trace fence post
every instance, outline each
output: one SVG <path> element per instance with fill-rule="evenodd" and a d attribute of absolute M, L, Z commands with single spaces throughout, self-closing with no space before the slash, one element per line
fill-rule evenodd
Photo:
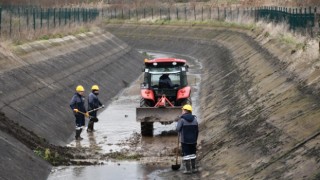
<path fill-rule="evenodd" d="M 1 38 L 1 34 L 2 30 L 1 32 L 2 28 L 2 7 L 0 5 L 0 36 Z"/>
<path fill-rule="evenodd" d="M 40 29 L 42 29 L 43 19 L 42 8 L 40 8 Z"/>
<path fill-rule="evenodd" d="M 194 20 L 196 20 L 196 9 L 194 4 Z"/>
<path fill-rule="evenodd" d="M 136 16 L 137 22 L 139 20 L 138 15 L 138 10 L 136 8 L 135 12 L 136 10 Z"/>
<path fill-rule="evenodd" d="M 49 31 L 50 23 L 50 10 L 48 7 L 47 12 L 47 28 Z"/>
<path fill-rule="evenodd" d="M 59 8 L 58 15 L 59 28 L 61 25 L 61 8 Z"/>
<path fill-rule="evenodd" d="M 80 21 L 80 8 L 77 8 L 77 20 L 79 24 Z"/>
<path fill-rule="evenodd" d="M 203 8 L 202 6 L 201 13 L 201 21 L 203 21 Z"/>
<path fill-rule="evenodd" d="M 75 13 L 72 13 L 72 9 L 70 8 L 69 7 L 68 18 L 68 23 L 70 28 L 71 24 L 71 15 Z"/>
<path fill-rule="evenodd" d="M 67 21 L 67 19 L 68 15 L 67 15 L 68 13 L 68 9 L 66 8 L 64 8 L 64 24 L 66 27 Z"/>
<path fill-rule="evenodd" d="M 18 19 L 19 23 L 18 21 L 19 25 L 19 33 L 21 33 L 21 18 L 20 20 L 21 16 L 20 12 L 21 13 L 20 11 L 20 6 L 18 9 Z M 0 23 L 1 21 L 1 11 L 0 13 Z M 0 29 L 1 32 L 1 27 Z M 1 26 L 1 22 L 0 25 Z M 1 34 L 1 33 L 0 32 L 0 34 Z"/>
<path fill-rule="evenodd" d="M 129 20 L 131 19 L 131 13 L 130 12 L 131 12 L 129 8 Z"/>
<path fill-rule="evenodd" d="M 315 35 L 319 42 L 318 45 L 318 49 L 319 47 L 318 51 L 320 52 L 320 41 L 319 37 L 320 39 L 319 34 L 320 36 L 319 31 L 319 16 L 317 12 L 317 7 L 315 7 L 314 10 L 314 23 L 315 31 Z"/>
<path fill-rule="evenodd" d="M 185 7 L 184 11 L 185 9 L 185 21 L 187 21 L 187 8 Z"/>
<path fill-rule="evenodd" d="M 179 20 L 178 8 L 176 8 L 176 19 Z"/>
<path fill-rule="evenodd" d="M 53 11 L 53 23 L 55 29 L 56 26 L 56 8 L 54 8 Z"/>
<path fill-rule="evenodd" d="M 10 38 L 12 35 L 12 17 L 13 11 L 12 13 L 12 8 L 11 6 L 9 10 L 10 16 L 10 21 L 9 19 L 10 23 L 10 30 L 9 28 Z"/>
<path fill-rule="evenodd" d="M 101 11 L 101 17 L 103 20 L 104 15 L 104 11 L 102 6 Z"/>
<path fill-rule="evenodd" d="M 34 32 L 36 29 L 36 19 L 35 8 L 33 8 L 33 26 Z"/>
<path fill-rule="evenodd" d="M 89 9 L 88 8 L 84 10 L 86 10 L 86 22 L 89 22 Z"/>
<path fill-rule="evenodd" d="M 151 10 L 152 14 L 152 18 L 153 20 L 153 15 L 154 11 L 153 13 L 153 8 Z"/>
<path fill-rule="evenodd" d="M 238 21 L 239 17 L 240 11 L 238 6 L 237 11 L 237 16 L 236 18 Z"/>
<path fill-rule="evenodd" d="M 171 17 L 170 8 L 168 8 L 169 22 L 171 19 Z"/>
<path fill-rule="evenodd" d="M 303 25 L 306 29 L 307 27 L 307 21 L 308 23 L 307 19 L 308 17 L 307 12 L 307 8 L 305 8 L 304 11 L 303 21 Z"/>
<path fill-rule="evenodd" d="M 122 8 L 121 14 L 121 18 L 124 19 L 124 13 Z"/>
<path fill-rule="evenodd" d="M 212 8 L 211 10 L 212 7 L 210 5 L 209 10 L 209 20 L 211 20 L 211 12 Z"/>
<path fill-rule="evenodd" d="M 218 22 L 220 19 L 220 10 L 218 6 L 217 10 L 218 14 Z"/>
<path fill-rule="evenodd" d="M 73 23 L 75 23 L 76 22 L 77 12 L 76 8 L 73 8 Z"/>

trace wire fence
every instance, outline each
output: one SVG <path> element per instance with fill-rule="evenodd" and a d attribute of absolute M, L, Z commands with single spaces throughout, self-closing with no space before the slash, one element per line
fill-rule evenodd
<path fill-rule="evenodd" d="M 257 9 L 257 20 L 261 19 L 274 22 L 277 23 L 286 23 L 288 24 L 290 29 L 294 31 L 299 31 L 305 33 L 306 33 L 312 36 L 316 36 L 318 34 L 319 22 L 319 13 L 317 12 L 317 8 L 307 7 L 309 8 L 297 8 L 275 7 L 262 7 Z"/>
<path fill-rule="evenodd" d="M 89 23 L 95 20 L 99 15 L 99 10 L 95 8 L 46 8 L 26 6 L 25 7 L 17 6 L 10 6 L 6 7 L 0 7 L 0 36 L 5 37 L 12 37 L 25 31 L 30 32 L 36 32 L 40 29 L 44 29 L 49 30 L 62 27 L 63 26 L 71 26 L 77 24 Z"/>
<path fill-rule="evenodd" d="M 113 7 L 104 8 L 46 8 L 27 6 L 15 6 L 1 7 L 0 5 L 0 36 L 6 36 L 10 37 L 20 33 L 24 30 L 31 32 L 35 32 L 40 29 L 52 29 L 71 26 L 75 24 L 80 24 L 89 23 L 96 20 L 99 17 L 103 19 L 142 20 L 140 19 L 163 20 L 202 21 L 208 21 L 212 20 L 237 22 L 252 19 L 256 21 L 262 20 L 277 23 L 287 23 L 291 30 L 307 33 L 313 36 L 318 35 L 319 29 L 319 14 L 316 8 L 297 8 L 275 7 L 258 7 L 253 8 L 243 7 L 212 7 L 206 6 L 202 7 L 194 6 L 163 8 L 111 8 Z"/>
<path fill-rule="evenodd" d="M 290 30 L 310 34 L 308 35 L 314 36 L 318 34 L 319 20 L 319 13 L 316 8 L 309 7 L 307 8 L 297 8 L 275 7 L 254 7 L 256 8 L 241 7 L 237 8 L 233 7 L 197 7 L 167 8 L 150 8 L 128 9 L 110 8 L 102 9 L 102 17 L 110 19 L 129 19 L 134 20 L 147 19 L 145 18 L 156 20 L 174 20 L 197 21 L 207 21 L 214 20 L 223 21 L 227 20 L 233 22 L 245 21 L 246 19 L 250 18 L 256 21 L 263 20 L 268 22 L 281 23 L 285 23 L 289 25 Z"/>

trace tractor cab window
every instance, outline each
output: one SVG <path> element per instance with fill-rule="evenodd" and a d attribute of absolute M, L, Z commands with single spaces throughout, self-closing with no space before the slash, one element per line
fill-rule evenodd
<path fill-rule="evenodd" d="M 179 87 L 180 85 L 180 72 L 178 73 L 171 73 L 169 74 L 168 72 L 168 77 L 170 78 L 172 85 L 171 89 L 172 88 L 175 87 Z M 164 74 L 160 73 L 151 73 L 151 87 L 156 88 L 162 88 L 160 87 L 159 87 L 160 81 L 160 77 Z"/>

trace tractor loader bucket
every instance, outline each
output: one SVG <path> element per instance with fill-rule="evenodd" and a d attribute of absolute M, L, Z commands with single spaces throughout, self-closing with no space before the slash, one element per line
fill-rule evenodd
<path fill-rule="evenodd" d="M 181 111 L 181 107 L 140 107 L 136 108 L 136 118 L 138 122 L 172 122 L 182 113 Z"/>

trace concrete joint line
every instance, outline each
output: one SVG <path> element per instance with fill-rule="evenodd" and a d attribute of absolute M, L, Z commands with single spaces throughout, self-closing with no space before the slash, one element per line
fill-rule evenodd
<path fill-rule="evenodd" d="M 281 159 L 284 158 L 290 154 L 294 151 L 298 149 L 311 140 L 315 138 L 319 135 L 320 135 L 320 131 L 317 131 L 317 132 L 307 138 L 301 142 L 297 144 L 292 148 L 278 157 L 276 158 L 272 161 L 266 164 L 262 165 L 256 169 L 253 175 L 256 175 L 261 172 L 265 169 L 269 167 L 271 165 L 275 163 Z"/>

